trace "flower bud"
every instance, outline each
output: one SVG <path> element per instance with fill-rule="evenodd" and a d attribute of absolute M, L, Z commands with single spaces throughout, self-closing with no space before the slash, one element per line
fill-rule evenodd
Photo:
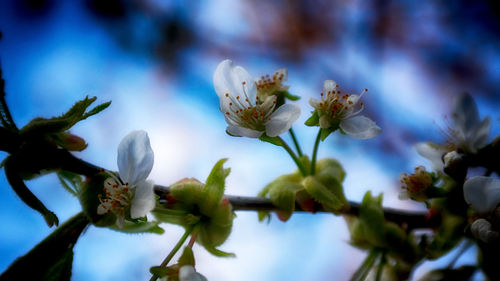
<path fill-rule="evenodd" d="M 490 243 L 498 240 L 500 236 L 499 232 L 493 230 L 492 227 L 491 223 L 486 220 L 487 219 L 480 218 L 473 222 L 471 226 L 471 231 L 472 233 L 476 238 L 481 240 L 486 243 Z"/>
<path fill-rule="evenodd" d="M 68 132 L 63 132 L 65 133 L 61 133 L 54 136 L 53 139 L 57 145 L 70 151 L 83 151 L 87 146 L 87 144 L 84 139 L 76 135 L 72 134 Z"/>

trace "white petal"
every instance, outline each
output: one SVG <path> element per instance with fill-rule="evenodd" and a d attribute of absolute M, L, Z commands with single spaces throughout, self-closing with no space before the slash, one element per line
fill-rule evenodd
<path fill-rule="evenodd" d="M 152 181 L 146 180 L 148 181 L 143 181 L 138 183 L 135 189 L 135 194 L 132 200 L 131 205 L 131 218 L 135 219 L 140 218 L 145 216 L 154 208 L 156 203 L 155 200 L 154 190 L 153 189 L 154 185 Z"/>
<path fill-rule="evenodd" d="M 454 103 L 453 108 L 452 117 L 455 123 L 455 128 L 464 132 L 467 132 L 474 128 L 479 122 L 479 116 L 476 104 L 473 98 L 468 94 L 461 94 L 455 98 L 453 102 Z"/>
<path fill-rule="evenodd" d="M 217 67 L 213 79 L 215 91 L 219 97 L 222 105 L 226 101 L 225 96 L 226 93 L 235 97 L 238 96 L 248 98 L 250 103 L 255 104 L 256 94 L 257 91 L 255 83 L 252 78 L 244 68 L 240 66 L 235 66 L 231 60 L 223 60 Z"/>
<path fill-rule="evenodd" d="M 314 108 L 317 109 L 321 100 L 310 98 L 309 100 L 309 104 Z"/>
<path fill-rule="evenodd" d="M 490 133 L 491 121 L 489 117 L 487 117 L 479 123 L 471 132 L 471 143 L 472 147 L 471 148 L 472 152 L 476 152 L 479 149 L 485 146 L 488 142 Z"/>
<path fill-rule="evenodd" d="M 263 131 L 259 131 L 251 129 L 233 125 L 229 124 L 226 129 L 228 132 L 230 134 L 234 136 L 238 136 L 254 138 L 259 138 L 263 133 Z"/>
<path fill-rule="evenodd" d="M 300 115 L 300 109 L 297 105 L 291 104 L 284 104 L 277 109 L 270 117 L 270 120 L 266 124 L 266 134 L 271 137 L 275 137 L 289 130 L 293 124 L 298 118 Z"/>
<path fill-rule="evenodd" d="M 341 121 L 339 125 L 342 130 L 347 134 L 355 138 L 360 139 L 367 139 L 375 137 L 381 133 L 381 128 L 377 126 L 375 122 L 368 118 L 364 116 L 355 116 Z"/>
<path fill-rule="evenodd" d="M 323 87 L 324 91 L 324 95 L 326 96 L 328 92 L 336 90 L 336 82 L 332 80 L 325 80 L 324 83 Z"/>
<path fill-rule="evenodd" d="M 500 182 L 490 177 L 481 176 L 477 176 L 469 179 L 464 183 L 464 198 L 466 202 L 472 206 L 472 208 L 481 213 L 492 211 L 500 202 Z"/>
<path fill-rule="evenodd" d="M 123 138 L 118 147 L 118 158 L 117 162 L 119 170 L 120 177 L 123 181 L 127 182 L 132 186 L 141 181 L 144 181 L 152 170 L 154 160 L 154 156 L 147 133 L 141 130 L 142 131 L 133 131 Z"/>
<path fill-rule="evenodd" d="M 205 281 L 206 279 L 205 277 L 198 273 L 196 273 L 195 268 L 194 270 L 193 266 L 187 265 L 183 265 L 179 270 L 179 281 Z"/>
<path fill-rule="evenodd" d="M 427 159 L 430 160 L 432 169 L 436 170 L 437 171 L 442 171 L 444 166 L 444 164 L 442 158 L 445 153 L 449 151 L 437 145 L 433 145 L 432 143 L 425 142 L 425 143 L 421 142 L 423 143 L 418 143 L 414 146 L 418 154 Z"/>

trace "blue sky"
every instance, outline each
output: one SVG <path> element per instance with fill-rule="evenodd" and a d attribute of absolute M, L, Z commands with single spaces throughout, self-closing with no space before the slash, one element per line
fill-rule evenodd
<path fill-rule="evenodd" d="M 2 1 L 0 55 L 9 105 L 15 120 L 20 127 L 36 116 L 48 117 L 61 114 L 77 100 L 89 95 L 98 97 L 98 102 L 112 101 L 112 106 L 100 114 L 78 124 L 71 132 L 85 138 L 90 146 L 76 156 L 108 169 L 116 170 L 116 149 L 121 138 L 132 130 L 141 129 L 148 131 L 155 154 L 155 164 L 150 178 L 159 184 L 167 185 L 185 177 L 206 178 L 213 164 L 219 159 L 229 157 L 228 165 L 232 170 L 227 182 L 227 194 L 254 195 L 273 178 L 296 169 L 287 154 L 273 146 L 256 140 L 231 137 L 225 134 L 225 124 L 212 83 L 213 70 L 221 60 L 228 58 L 243 66 L 254 76 L 269 74 L 282 67 L 288 67 L 290 91 L 303 97 L 298 103 L 303 113 L 294 127 L 307 154 L 311 152 L 316 130 L 302 125 L 311 110 L 308 97 L 318 97 L 324 80 L 333 79 L 350 92 L 356 93 L 367 87 L 365 114 L 375 120 L 383 130 L 382 136 L 362 142 L 341 135 L 332 137 L 320 147 L 319 157 L 335 157 L 344 165 L 348 175 L 343 186 L 349 199 L 359 201 L 367 190 L 384 193 L 384 206 L 423 209 L 419 205 L 397 199 L 399 173 L 411 171 L 416 165 L 427 164 L 411 147 L 415 142 L 428 140 L 443 141 L 441 130 L 448 125 L 442 119 L 449 113 L 450 101 L 455 94 L 468 90 L 476 97 L 482 116 L 492 115 L 494 134 L 498 134 L 498 84 L 500 65 L 495 29 L 472 15 L 461 20 L 476 23 L 456 34 L 449 26 L 462 26 L 460 22 L 447 23 L 438 8 L 430 4 L 415 5 L 412 1 L 400 5 L 389 5 L 386 16 L 397 22 L 393 17 L 397 9 L 416 11 L 412 18 L 403 20 L 399 29 L 389 25 L 383 39 L 373 38 L 378 34 L 371 29 L 378 16 L 362 1 L 351 1 L 325 11 L 324 16 L 335 24 L 332 30 L 283 35 L 287 26 L 277 16 L 282 6 L 262 3 L 265 7 L 234 1 L 193 2 L 147 1 L 137 10 L 131 9 L 125 18 L 106 17 L 89 8 L 91 1 L 46 1 L 42 9 L 34 10 L 12 1 Z M 270 224 L 258 223 L 256 213 L 238 212 L 230 239 L 220 248 L 236 253 L 236 259 L 215 258 L 196 246 L 197 269 L 211 280 L 332 280 L 347 280 L 365 255 L 347 244 L 349 238 L 343 218 L 330 215 L 296 214 L 285 224 L 274 218 Z M 165 235 L 127 235 L 91 226 L 76 244 L 73 280 L 137 280 L 149 278 L 148 267 L 159 263 L 182 234 L 182 229 L 165 224 Z M 40 216 L 22 203 L 7 184 L 4 174 L 0 172 L 0 216 L 4 225 L 0 234 L 0 270 L 4 270 L 17 257 L 25 253 L 51 231 Z M 81 210 L 78 201 L 60 187 L 54 174 L 27 182 L 30 189 L 63 221 Z M 174 26 L 172 44 L 162 45 L 161 37 L 164 31 L 157 23 L 172 20 Z M 453 63 L 464 57 L 469 62 L 469 54 L 482 69 L 463 69 Z M 459 262 L 472 261 L 475 257 L 472 251 Z M 483 77 L 467 76 L 469 72 L 481 70 Z M 305 36 L 300 40 L 290 41 L 290 36 Z M 318 7 L 302 7 L 307 12 Z M 485 11 L 475 7 L 479 15 Z M 295 41 L 298 47 L 288 46 Z"/>

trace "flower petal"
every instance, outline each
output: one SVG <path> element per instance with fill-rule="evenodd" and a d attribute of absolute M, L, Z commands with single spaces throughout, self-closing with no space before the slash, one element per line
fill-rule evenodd
<path fill-rule="evenodd" d="M 487 117 L 481 121 L 470 133 L 471 134 L 470 139 L 470 140 L 472 147 L 472 152 L 477 152 L 477 150 L 485 146 L 488 142 L 490 133 L 491 121 L 489 117 Z"/>
<path fill-rule="evenodd" d="M 257 91 L 255 83 L 252 78 L 244 68 L 240 66 L 235 66 L 232 61 L 227 59 L 221 62 L 217 67 L 213 77 L 214 87 L 222 105 L 229 102 L 229 100 L 225 98 L 226 93 L 234 97 L 238 96 L 247 98 L 252 105 L 255 105 L 256 95 Z"/>
<path fill-rule="evenodd" d="M 347 134 L 355 138 L 360 139 L 367 139 L 375 137 L 381 133 L 381 128 L 377 126 L 375 122 L 368 118 L 364 116 L 355 116 L 350 118 L 342 120 L 339 125 L 342 130 Z"/>
<path fill-rule="evenodd" d="M 461 94 L 455 98 L 453 102 L 453 108 L 452 117 L 455 123 L 455 128 L 464 132 L 467 132 L 473 129 L 479 122 L 479 116 L 477 107 L 475 102 L 473 98 L 468 94 Z"/>
<path fill-rule="evenodd" d="M 324 95 L 326 96 L 328 92 L 336 90 L 336 85 L 337 85 L 335 81 L 331 80 L 325 80 L 323 85 Z"/>
<path fill-rule="evenodd" d="M 150 145 L 149 137 L 145 131 L 139 130 L 141 131 L 133 131 L 123 138 L 118 147 L 118 157 L 117 161 L 120 177 L 124 182 L 128 183 L 132 186 L 141 181 L 144 181 L 152 170 L 154 159 L 154 154 Z"/>
<path fill-rule="evenodd" d="M 317 99 L 311 98 L 309 99 L 309 103 L 313 108 L 318 109 L 319 105 L 321 102 L 322 101 Z"/>
<path fill-rule="evenodd" d="M 179 270 L 179 281 L 207 281 L 207 279 L 202 275 L 196 272 L 193 266 L 189 265 L 183 265 Z"/>
<path fill-rule="evenodd" d="M 132 199 L 130 212 L 131 214 L 131 218 L 134 219 L 146 216 L 155 206 L 156 202 L 153 188 L 154 186 L 153 182 L 149 180 L 137 183 L 135 190 L 135 194 L 133 199 Z"/>
<path fill-rule="evenodd" d="M 270 137 L 275 137 L 289 130 L 293 124 L 298 118 L 300 115 L 301 110 L 297 105 L 289 104 L 284 104 L 277 109 L 270 117 L 270 120 L 266 124 L 266 134 Z"/>
<path fill-rule="evenodd" d="M 472 206 L 472 208 L 481 213 L 492 211 L 500 202 L 500 182 L 490 177 L 482 176 L 477 176 L 469 179 L 465 182 L 463 187 L 464 191 L 464 198 L 466 202 Z"/>
<path fill-rule="evenodd" d="M 436 170 L 437 171 L 442 171 L 444 167 L 443 159 L 443 155 L 448 152 L 448 150 L 442 147 L 429 142 L 421 142 L 423 143 L 418 143 L 414 146 L 418 154 L 427 159 L 430 160 L 432 169 Z"/>
<path fill-rule="evenodd" d="M 251 129 L 233 125 L 229 124 L 226 129 L 229 134 L 235 136 L 247 137 L 254 138 L 258 138 L 264 133 L 261 131 L 259 131 Z"/>

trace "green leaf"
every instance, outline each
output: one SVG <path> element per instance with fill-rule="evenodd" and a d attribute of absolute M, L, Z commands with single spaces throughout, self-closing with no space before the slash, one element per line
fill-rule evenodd
<path fill-rule="evenodd" d="M 339 197 L 329 188 L 319 181 L 313 176 L 308 176 L 301 182 L 306 190 L 315 200 L 319 202 L 327 209 L 334 211 L 341 209 L 345 205 Z"/>
<path fill-rule="evenodd" d="M 73 253 L 73 248 L 77 240 L 87 226 L 89 222 L 84 213 L 80 213 L 70 219 L 37 245 L 29 252 L 25 255 L 19 258 L 0 276 L 0 280 L 32 280 L 55 281 L 69 281 L 71 276 Z"/>
<path fill-rule="evenodd" d="M 60 116 L 51 118 L 35 118 L 20 130 L 20 134 L 24 137 L 30 137 L 36 135 L 51 134 L 65 131 L 69 129 L 78 122 L 98 113 L 106 108 L 110 105 L 110 102 L 103 103 L 95 107 L 88 112 L 85 112 L 90 105 L 96 100 L 96 97 L 90 98 L 86 97 L 86 98 L 75 103 L 67 112 Z"/>
<path fill-rule="evenodd" d="M 125 233 L 149 233 L 162 234 L 164 233 L 164 229 L 160 227 L 159 226 L 159 222 L 154 221 L 152 222 L 145 222 L 147 221 L 139 222 L 132 222 L 127 220 L 126 219 L 122 228 L 121 228 L 115 225 L 116 226 L 111 226 L 110 228 L 117 231 Z"/>
<path fill-rule="evenodd" d="M 109 107 L 111 103 L 111 101 L 109 101 L 95 107 L 83 115 L 83 119 L 82 120 L 99 113 Z"/>
<path fill-rule="evenodd" d="M 270 137 L 268 136 L 264 133 L 260 138 L 259 136 L 259 140 L 264 141 L 262 142 L 267 142 L 277 146 L 283 146 L 283 145 L 279 137 Z"/>
<path fill-rule="evenodd" d="M 305 123 L 306 126 L 319 126 L 319 115 L 317 111 L 318 110 L 314 110 L 311 117 L 306 120 Z"/>
<path fill-rule="evenodd" d="M 224 169 L 223 165 L 228 159 L 220 159 L 214 166 L 210 174 L 207 179 L 202 191 L 200 202 L 199 204 L 200 210 L 202 213 L 210 217 L 214 214 L 215 210 L 220 203 L 222 198 L 224 194 L 225 186 L 225 178 L 230 174 L 230 169 Z"/>
<path fill-rule="evenodd" d="M 288 92 L 289 91 L 284 91 L 283 94 L 286 98 L 292 101 L 296 101 L 300 99 L 300 96 L 293 95 Z"/>
<path fill-rule="evenodd" d="M 183 252 L 181 256 L 178 261 L 178 264 L 182 266 L 183 265 L 190 265 L 194 267 L 195 265 L 195 260 L 193 252 L 191 247 L 185 247 Z"/>

